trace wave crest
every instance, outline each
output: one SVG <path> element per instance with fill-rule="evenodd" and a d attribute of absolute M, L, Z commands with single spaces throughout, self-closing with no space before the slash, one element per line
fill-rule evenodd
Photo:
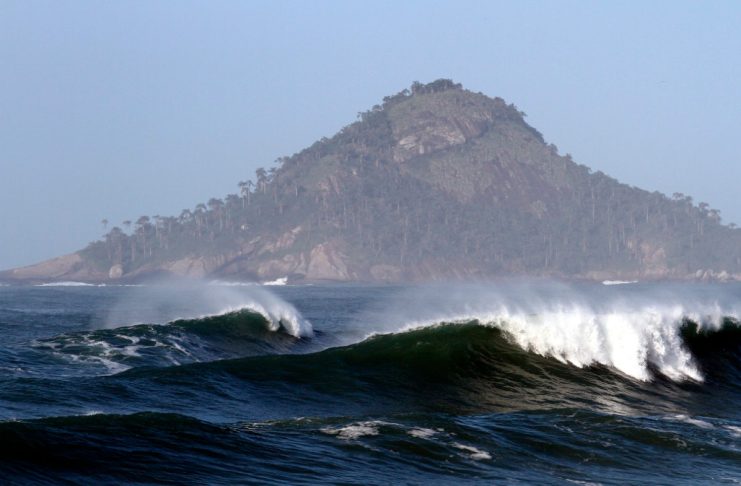
<path fill-rule="evenodd" d="M 737 298 L 721 287 L 670 286 L 659 292 L 636 285 L 612 287 L 584 287 L 542 283 L 514 285 L 498 288 L 475 286 L 448 288 L 426 288 L 404 296 L 405 301 L 420 303 L 411 307 L 407 302 L 404 308 L 393 306 L 386 312 L 396 316 L 396 329 L 391 323 L 384 332 L 401 332 L 434 325 L 443 322 L 477 322 L 500 329 L 514 342 L 524 349 L 580 367 L 598 364 L 610 367 L 639 380 L 651 380 L 653 369 L 674 380 L 703 380 L 703 374 L 682 336 L 682 328 L 688 321 L 709 332 L 717 331 L 728 319 L 738 321 L 741 314 Z"/>
<path fill-rule="evenodd" d="M 108 373 L 116 373 L 136 366 L 166 366 L 238 357 L 289 352 L 296 346 L 308 343 L 301 338 L 302 327 L 295 315 L 269 314 L 246 308 L 220 314 L 192 319 L 174 321 L 167 324 L 140 324 L 109 329 L 74 332 L 36 341 L 34 347 L 39 350 L 47 350 L 74 363 L 84 363 L 103 366 Z"/>
<path fill-rule="evenodd" d="M 267 290 L 255 285 L 240 288 L 214 285 L 198 281 L 175 281 L 151 285 L 140 289 L 132 289 L 130 293 L 113 307 L 105 320 L 107 328 L 146 323 L 163 323 L 187 319 L 201 319 L 247 310 L 260 314 L 268 321 L 270 330 L 277 331 L 283 329 L 286 333 L 296 337 L 312 337 L 313 331 L 311 323 L 303 317 L 294 306 Z"/>

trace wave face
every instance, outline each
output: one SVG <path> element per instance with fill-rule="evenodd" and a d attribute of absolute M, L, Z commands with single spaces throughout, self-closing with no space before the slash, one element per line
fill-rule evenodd
<path fill-rule="evenodd" d="M 741 365 L 738 336 L 741 332 L 737 322 L 729 321 L 718 331 L 699 331 L 696 323 L 688 322 L 682 328 L 697 366 L 710 372 L 707 383 L 672 381 L 656 370 L 653 380 L 640 380 L 601 364 L 579 367 L 523 349 L 502 329 L 475 321 L 464 323 L 445 323 L 398 333 L 373 336 L 359 343 L 312 352 L 314 343 L 265 330 L 264 324 L 251 315 L 233 314 L 213 319 L 176 322 L 169 326 L 208 339 L 218 336 L 213 346 L 222 338 L 239 343 L 241 358 L 216 360 L 194 359 L 181 366 L 137 367 L 111 377 L 99 377 L 87 382 L 85 390 L 61 387 L 56 398 L 33 382 L 23 384 L 20 389 L 55 408 L 89 401 L 89 394 L 105 396 L 112 384 L 124 390 L 130 406 L 189 414 L 194 403 L 182 399 L 196 391 L 199 398 L 220 409 L 232 401 L 240 403 L 237 416 L 223 410 L 224 420 L 235 420 L 245 413 L 260 419 L 302 416 L 338 416 L 379 412 L 394 414 L 410 410 L 458 414 L 510 412 L 520 410 L 546 410 L 552 408 L 585 408 L 602 413 L 639 414 L 682 414 L 695 407 L 696 391 L 719 386 L 738 391 Z M 125 329 L 129 334 L 150 332 L 146 325 Z M 712 408 L 717 411 L 728 406 L 722 398 Z M 166 382 L 168 387 L 157 396 L 151 394 Z M 735 348 L 727 336 L 728 332 L 737 337 Z M 121 362 L 130 366 L 136 362 L 129 356 Z M 103 410 L 118 413 L 124 412 L 106 405 Z M 173 397 L 180 397 L 180 404 L 172 404 Z"/>
<path fill-rule="evenodd" d="M 741 476 L 741 327 L 739 320 L 741 285 L 717 286 L 659 285 L 566 285 L 543 282 L 509 282 L 497 284 L 416 287 L 316 286 L 279 286 L 271 293 L 258 286 L 150 286 L 138 288 L 0 288 L 0 458 L 0 476 L 19 483 L 52 481 L 117 483 L 139 481 L 143 470 L 151 482 L 257 483 L 310 483 L 325 480 L 347 483 L 417 482 L 630 483 L 724 482 Z"/>
<path fill-rule="evenodd" d="M 156 284 L 127 289 L 101 289 L 100 292 L 118 292 L 119 300 L 88 326 L 100 329 L 67 332 L 51 337 L 43 337 L 33 341 L 33 349 L 51 354 L 73 365 L 57 368 L 61 374 L 77 374 L 81 365 L 85 365 L 84 372 L 115 373 L 138 366 L 168 366 L 253 355 L 294 352 L 306 348 L 314 333 L 310 322 L 301 315 L 292 304 L 256 286 L 240 289 L 222 288 L 199 282 L 179 282 L 175 284 Z"/>
<path fill-rule="evenodd" d="M 242 289 L 225 286 L 217 286 L 198 281 L 166 281 L 140 288 L 130 289 L 126 296 L 108 310 L 103 327 L 117 327 L 128 324 L 145 323 L 162 323 L 191 318 L 201 318 L 226 314 L 245 309 L 253 311 L 265 317 L 271 330 L 276 331 L 282 329 L 287 333 L 296 337 L 311 337 L 313 331 L 310 322 L 303 318 L 294 306 L 272 293 L 257 286 L 248 286 Z"/>
<path fill-rule="evenodd" d="M 741 315 L 741 307 L 735 297 L 722 288 L 710 295 L 680 286 L 658 289 L 580 287 L 546 283 L 515 283 L 503 289 L 493 289 L 479 286 L 459 287 L 453 290 L 434 287 L 415 290 L 401 298 L 417 303 L 411 307 L 396 305 L 386 312 L 399 331 L 434 325 L 441 322 L 467 322 L 473 320 L 502 329 L 512 341 L 529 351 L 580 367 L 601 364 L 641 380 L 650 380 L 654 370 L 674 380 L 689 379 L 702 382 L 703 376 L 682 338 L 681 331 L 686 322 L 693 322 L 703 331 L 716 331 L 729 321 L 737 321 Z"/>
<path fill-rule="evenodd" d="M 373 336 L 359 343 L 308 354 L 259 356 L 197 364 L 176 369 L 136 370 L 119 375 L 123 379 L 143 382 L 187 378 L 219 389 L 224 374 L 261 390 L 261 397 L 250 398 L 251 403 L 271 402 L 288 393 L 296 393 L 298 389 L 311 405 L 300 414 L 340 414 L 346 405 L 342 399 L 340 409 L 334 409 L 338 397 L 361 396 L 387 411 L 397 413 L 413 404 L 416 409 L 444 410 L 450 413 L 485 413 L 499 411 L 546 409 L 553 406 L 574 408 L 585 407 L 607 413 L 655 413 L 658 409 L 668 413 L 680 413 L 679 403 L 688 406 L 695 397 L 687 392 L 701 386 L 699 382 L 673 381 L 654 368 L 652 380 L 637 379 L 601 364 L 580 367 L 523 349 L 502 329 L 475 321 L 464 323 L 447 323 L 396 333 Z M 738 337 L 734 345 L 725 337 L 726 333 L 739 334 L 741 330 L 737 322 L 729 320 L 721 330 L 696 332 L 697 324 L 688 320 L 681 329 L 692 344 L 686 351 L 699 369 L 713 369 L 712 385 L 737 387 L 741 360 Z M 725 348 L 734 350 L 721 358 L 720 354 Z M 656 381 L 661 383 L 661 393 L 657 393 Z"/>
<path fill-rule="evenodd" d="M 179 320 L 166 324 L 144 324 L 108 329 L 70 333 L 35 341 L 35 349 L 50 351 L 58 356 L 66 357 L 75 362 L 97 363 L 114 373 L 138 366 L 167 366 L 235 357 L 289 352 L 298 348 L 305 343 L 300 336 L 303 332 L 295 327 L 295 323 L 304 321 L 290 321 L 256 312 L 247 308 L 213 316 Z"/>

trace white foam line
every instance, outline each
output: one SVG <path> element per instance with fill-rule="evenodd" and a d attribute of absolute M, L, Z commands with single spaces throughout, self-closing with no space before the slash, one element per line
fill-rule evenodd
<path fill-rule="evenodd" d="M 406 332 L 443 323 L 462 323 L 474 321 L 501 329 L 515 343 L 524 349 L 580 367 L 598 364 L 608 366 L 639 380 L 650 380 L 649 365 L 655 366 L 661 373 L 673 380 L 703 380 L 702 374 L 685 346 L 679 331 L 687 318 L 705 329 L 718 329 L 726 318 L 738 319 L 741 314 L 741 302 L 730 290 L 698 288 L 671 288 L 672 292 L 628 292 L 602 287 L 602 291 L 576 289 L 565 286 L 547 286 L 543 289 L 524 286 L 501 289 L 482 287 L 463 287 L 462 291 L 453 287 L 413 292 L 401 299 L 403 306 L 391 307 L 375 319 L 402 323 L 389 325 L 386 332 Z M 385 331 L 381 330 L 366 335 L 370 338 Z M 718 295 L 718 301 L 708 295 Z"/>
<path fill-rule="evenodd" d="M 52 282 L 37 284 L 33 286 L 40 287 L 88 287 L 105 286 L 105 284 L 92 284 L 83 282 L 69 281 L 63 281 L 59 282 Z"/>
<path fill-rule="evenodd" d="M 377 421 L 368 421 L 350 424 L 343 427 L 327 427 L 320 429 L 323 433 L 336 436 L 341 439 L 348 440 L 355 440 L 361 437 L 370 436 L 375 436 L 379 435 L 379 426 L 384 423 Z"/>
<path fill-rule="evenodd" d="M 468 445 L 461 444 L 456 442 L 452 444 L 456 448 L 465 452 L 471 459 L 476 460 L 487 460 L 491 459 L 491 455 L 487 452 L 476 448 L 472 446 Z"/>

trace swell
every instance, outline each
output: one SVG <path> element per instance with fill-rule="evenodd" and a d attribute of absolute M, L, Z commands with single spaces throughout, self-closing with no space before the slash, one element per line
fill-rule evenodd
<path fill-rule="evenodd" d="M 106 413 L 157 410 L 241 420 L 244 416 L 265 418 L 383 413 L 398 413 L 405 411 L 464 413 L 562 408 L 579 408 L 622 414 L 687 413 L 691 409 L 702 415 L 712 408 L 718 414 L 739 399 L 739 324 L 730 319 L 716 331 L 686 320 L 682 328 L 683 347 L 700 369 L 709 371 L 705 382 L 670 379 L 655 366 L 646 365 L 653 378 L 641 380 L 598 362 L 579 366 L 522 348 L 504 329 L 476 321 L 443 324 L 392 334 L 376 335 L 358 343 L 306 354 L 271 354 L 158 368 L 139 367 L 112 376 L 65 382 L 49 380 L 18 380 L 6 389 L 6 395 L 42 403 L 66 413 L 103 408 Z M 220 317 L 216 325 L 203 320 L 172 323 L 175 327 L 223 337 L 222 324 L 229 333 L 246 333 L 251 340 L 255 329 L 265 329 L 257 320 L 242 321 L 239 314 Z M 115 397 L 126 397 L 125 408 L 117 408 Z M 230 328 L 231 318 L 239 325 Z M 39 407 L 39 413 L 51 414 Z"/>
<path fill-rule="evenodd" d="M 447 322 L 405 330 L 395 333 L 372 335 L 360 342 L 299 356 L 291 355 L 257 356 L 245 359 L 217 361 L 198 365 L 201 370 L 224 370 L 252 377 L 253 364 L 261 363 L 256 379 L 273 380 L 273 371 L 282 378 L 289 378 L 285 371 L 297 369 L 295 380 L 307 380 L 313 371 L 326 374 L 353 370 L 353 376 L 408 372 L 428 381 L 449 382 L 456 384 L 462 380 L 511 375 L 520 379 L 527 375 L 551 378 L 555 375 L 577 379 L 592 375 L 606 376 L 632 383 L 663 381 L 700 384 L 702 380 L 688 380 L 689 376 L 666 375 L 661 367 L 662 361 L 653 362 L 654 353 L 642 353 L 649 379 L 623 372 L 620 368 L 596 360 L 570 361 L 568 354 L 552 354 L 532 346 L 522 345 L 518 336 L 512 333 L 505 321 L 483 322 L 476 319 L 464 322 Z M 675 329 L 676 335 L 667 341 L 658 343 L 666 347 L 661 354 L 687 353 L 688 364 L 703 369 L 713 369 L 715 378 L 733 380 L 733 373 L 741 364 L 741 325 L 734 317 L 725 317 L 716 328 L 687 318 L 681 319 Z M 198 320 L 198 325 L 218 334 L 218 328 Z M 177 370 L 158 370 L 153 373 L 169 373 Z M 600 344 L 613 345 L 617 343 L 604 341 Z M 302 369 L 306 377 L 300 377 Z"/>
<path fill-rule="evenodd" d="M 675 382 L 655 370 L 653 380 L 640 380 L 598 363 L 579 367 L 523 349 L 504 330 L 473 321 L 466 323 L 448 323 L 394 334 L 378 335 L 356 344 L 309 354 L 261 356 L 204 363 L 172 368 L 131 370 L 116 377 L 125 380 L 155 380 L 160 383 L 180 383 L 207 382 L 210 386 L 232 388 L 234 378 L 258 388 L 263 397 L 294 396 L 309 403 L 313 401 L 349 407 L 348 396 L 371 400 L 380 407 L 469 412 L 500 410 L 544 409 L 556 407 L 588 408 L 611 411 L 675 411 L 683 403 L 692 401 L 692 394 L 707 388 L 696 382 Z M 738 359 L 734 358 L 724 364 L 730 371 L 738 366 Z M 725 378 L 720 371 L 713 378 Z"/>
<path fill-rule="evenodd" d="M 306 339 L 290 334 L 295 330 L 281 319 L 273 321 L 267 316 L 249 309 L 241 309 L 222 314 L 193 319 L 180 319 L 167 324 L 143 324 L 106 329 L 70 333 L 35 341 L 35 349 L 48 350 L 58 355 L 70 358 L 76 362 L 101 363 L 114 372 L 137 366 L 167 366 L 235 357 L 288 352 L 307 343 Z"/>
<path fill-rule="evenodd" d="M 94 410 L 109 413 L 128 413 L 145 410 L 178 413 L 225 420 L 290 418 L 298 416 L 357 415 L 411 411 L 443 411 L 458 413 L 562 407 L 631 406 L 641 402 L 656 404 L 644 384 L 601 367 L 581 369 L 529 352 L 510 342 L 501 330 L 471 322 L 466 324 L 448 324 L 396 334 L 374 336 L 359 343 L 308 354 L 273 354 L 163 367 L 138 367 L 110 376 L 92 376 L 72 378 L 18 378 L 6 384 L 0 402 L 7 418 L 18 417 L 24 418 L 84 414 Z M 603 402 L 595 401 L 595 390 L 600 390 Z M 147 328 L 130 328 L 137 333 Z"/>
<path fill-rule="evenodd" d="M 707 482 L 709 471 L 723 471 L 726 476 L 738 475 L 741 454 L 737 446 L 738 428 L 721 419 L 698 420 L 679 415 L 632 417 L 602 414 L 578 409 L 555 409 L 547 411 L 450 417 L 444 414 L 405 414 L 381 416 L 309 418 L 216 424 L 173 413 L 140 413 L 121 415 L 66 416 L 16 422 L 0 422 L 0 473 L 6 482 L 141 482 L 143 476 L 156 483 L 244 482 L 246 477 L 255 482 L 313 483 L 328 480 L 345 483 L 394 482 L 411 474 L 444 484 L 464 480 L 495 481 L 503 476 L 528 483 L 563 482 L 565 478 L 592 483 L 607 477 L 623 479 L 614 482 Z"/>
<path fill-rule="evenodd" d="M 182 415 L 155 413 L 140 413 L 128 415 L 104 415 L 57 417 L 29 421 L 0 423 L 0 430 L 4 440 L 0 444 L 0 471 L 6 480 L 21 479 L 25 482 L 89 482 L 93 479 L 98 482 L 122 482 L 141 483 L 143 475 L 165 482 L 190 477 L 189 481 L 195 481 L 200 471 L 209 471 L 211 476 L 218 473 L 218 456 L 236 445 L 234 438 L 230 439 L 226 430 Z M 166 454 L 172 461 L 161 460 Z"/>

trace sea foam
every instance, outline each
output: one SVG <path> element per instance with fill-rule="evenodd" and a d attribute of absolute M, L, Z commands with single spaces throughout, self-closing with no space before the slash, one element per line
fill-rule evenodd
<path fill-rule="evenodd" d="M 386 316 L 381 319 L 392 323 L 377 332 L 402 332 L 438 324 L 474 321 L 503 330 L 510 339 L 524 349 L 580 367 L 601 363 L 639 380 L 651 380 L 651 366 L 674 381 L 687 379 L 702 381 L 703 377 L 680 335 L 681 326 L 689 319 L 703 328 L 718 329 L 725 318 L 737 319 L 741 314 L 741 301 L 727 289 L 720 287 L 677 285 L 664 286 L 660 290 L 630 286 L 607 287 L 536 282 L 503 284 L 458 285 L 426 287 L 404 292 L 385 311 Z"/>
<path fill-rule="evenodd" d="M 84 282 L 72 281 L 61 281 L 57 282 L 50 282 L 33 285 L 39 287 L 96 287 L 105 286 L 105 284 L 93 284 Z"/>
<path fill-rule="evenodd" d="M 105 327 L 110 328 L 143 323 L 165 323 L 183 319 L 195 319 L 221 315 L 242 310 L 248 310 L 261 314 L 268 321 L 269 329 L 273 331 L 281 330 L 295 337 L 312 337 L 313 331 L 311 323 L 303 317 L 294 306 L 266 289 L 256 285 L 240 287 L 213 285 L 198 281 L 167 281 L 156 284 L 149 285 L 144 289 L 134 289 L 111 309 L 105 320 Z"/>

